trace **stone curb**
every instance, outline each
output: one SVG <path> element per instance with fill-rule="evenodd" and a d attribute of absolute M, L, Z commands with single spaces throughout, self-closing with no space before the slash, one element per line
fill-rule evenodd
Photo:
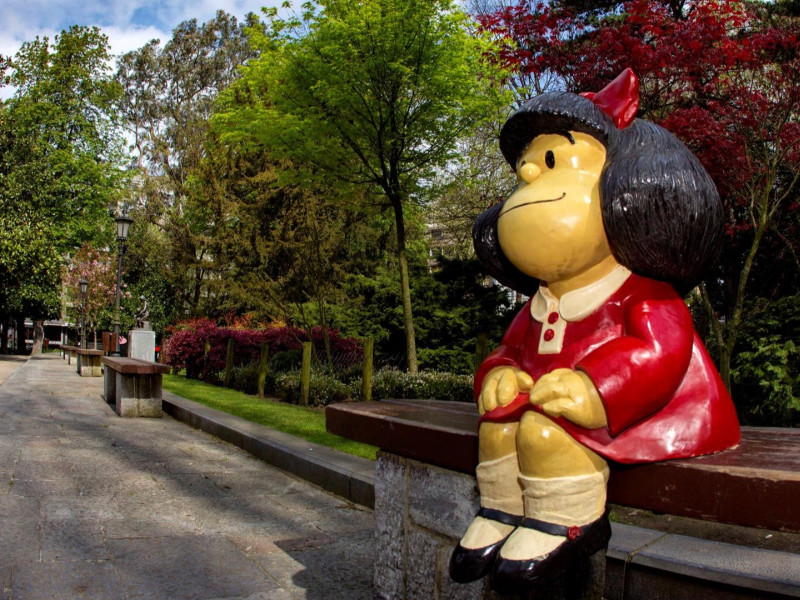
<path fill-rule="evenodd" d="M 324 489 L 363 506 L 374 508 L 374 465 L 372 461 L 340 452 L 251 422 L 164 391 L 162 403 L 163 410 L 174 418 L 226 441 L 248 452 L 261 460 L 287 471 Z"/>
<path fill-rule="evenodd" d="M 614 523 L 607 556 L 608 565 L 606 595 L 608 599 L 699 598 L 800 598 L 800 555 L 710 541 Z M 207 407 L 164 391 L 163 409 L 174 418 L 235 445 L 263 460 L 362 506 L 374 508 L 374 462 L 339 452 Z"/>

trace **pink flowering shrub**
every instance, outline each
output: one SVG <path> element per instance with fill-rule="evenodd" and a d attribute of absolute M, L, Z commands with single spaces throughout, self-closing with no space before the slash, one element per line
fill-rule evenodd
<path fill-rule="evenodd" d="M 228 340 L 234 339 L 234 366 L 246 365 L 259 360 L 262 343 L 267 342 L 270 356 L 290 350 L 301 350 L 303 342 L 308 341 L 308 333 L 303 329 L 287 326 L 271 326 L 264 329 L 246 329 L 219 327 L 210 319 L 196 319 L 171 327 L 171 334 L 164 344 L 165 363 L 177 368 L 185 368 L 188 377 L 214 381 L 225 368 Z M 336 330 L 329 330 L 331 349 L 333 356 L 348 356 L 359 361 L 363 350 L 355 339 L 342 337 Z M 325 353 L 322 328 L 316 327 L 312 329 L 311 340 L 317 357 L 325 358 Z"/>

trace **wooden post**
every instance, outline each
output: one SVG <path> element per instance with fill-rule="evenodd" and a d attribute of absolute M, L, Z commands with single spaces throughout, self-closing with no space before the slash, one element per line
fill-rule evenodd
<path fill-rule="evenodd" d="M 203 365 L 202 372 L 198 378 L 203 379 L 206 377 L 208 369 L 208 360 L 211 346 L 211 342 L 209 338 L 205 338 L 204 346 Z"/>
<path fill-rule="evenodd" d="M 259 398 L 265 398 L 265 393 L 264 389 L 267 372 L 269 346 L 265 341 L 261 346 L 261 353 L 259 362 L 257 383 L 258 395 Z"/>
<path fill-rule="evenodd" d="M 224 387 L 230 387 L 232 379 L 234 358 L 234 347 L 235 341 L 231 338 L 229 338 L 227 347 L 226 362 L 224 380 Z"/>
<path fill-rule="evenodd" d="M 364 356 L 361 391 L 361 397 L 362 401 L 371 401 L 372 391 L 373 360 L 374 350 L 374 340 L 370 338 L 365 341 L 364 348 Z"/>
<path fill-rule="evenodd" d="M 302 364 L 301 369 L 301 392 L 300 405 L 304 406 L 308 406 L 310 389 L 310 372 L 311 362 L 312 342 L 304 342 L 303 345 Z"/>
<path fill-rule="evenodd" d="M 477 335 L 475 358 L 475 372 L 479 367 L 486 358 L 488 354 L 488 334 L 484 332 Z"/>

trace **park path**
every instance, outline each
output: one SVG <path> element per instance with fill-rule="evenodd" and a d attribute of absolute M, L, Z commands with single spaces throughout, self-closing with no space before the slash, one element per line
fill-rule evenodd
<path fill-rule="evenodd" d="M 27 361 L 28 357 L 24 356 L 8 355 L 0 355 L 0 385 L 5 382 L 8 377 Z"/>
<path fill-rule="evenodd" d="M 373 514 L 262 462 L 228 444 L 167 417 L 159 419 L 120 419 L 101 398 L 102 378 L 82 378 L 55 354 L 37 356 L 23 363 L 0 386 L 0 556 L 0 599 L 219 599 L 276 600 L 304 598 L 356 600 L 372 598 Z"/>

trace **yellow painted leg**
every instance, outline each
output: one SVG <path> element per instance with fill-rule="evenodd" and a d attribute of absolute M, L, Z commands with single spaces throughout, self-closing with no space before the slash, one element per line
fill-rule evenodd
<path fill-rule="evenodd" d="M 562 428 L 549 418 L 537 412 L 529 411 L 523 416 L 518 430 L 517 445 L 521 473 L 526 476 L 541 478 L 575 476 L 599 472 L 607 468 L 605 460 L 579 443 Z"/>
<path fill-rule="evenodd" d="M 517 453 L 517 435 L 519 427 L 519 423 L 515 422 L 505 423 L 496 423 L 486 422 L 481 424 L 479 431 L 479 463 L 493 460 Z"/>
<path fill-rule="evenodd" d="M 525 516 L 562 526 L 585 525 L 601 517 L 605 507 L 608 468 L 606 462 L 598 455 L 580 444 L 563 429 L 547 417 L 535 412 L 527 412 L 520 423 L 517 440 Z M 519 527 L 505 542 L 500 553 L 501 558 L 519 561 L 530 560 L 550 553 L 563 542 L 565 538 L 533 529 Z"/>

